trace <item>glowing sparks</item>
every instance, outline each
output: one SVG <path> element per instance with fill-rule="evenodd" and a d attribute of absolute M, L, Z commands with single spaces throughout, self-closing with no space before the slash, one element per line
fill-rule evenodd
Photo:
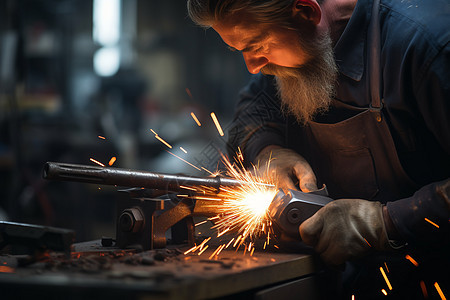
<path fill-rule="evenodd" d="M 196 116 L 193 112 L 191 112 L 191 116 L 197 124 L 200 128 L 201 127 L 201 123 L 200 122 Z"/>
<path fill-rule="evenodd" d="M 104 140 L 106 140 L 106 138 L 102 136 L 98 135 L 98 138 Z"/>
<path fill-rule="evenodd" d="M 188 95 L 192 100 L 193 98 L 192 94 L 189 88 L 185 88 L 185 90 Z"/>
<path fill-rule="evenodd" d="M 191 166 L 200 171 L 201 169 L 191 163 L 190 163 L 182 158 L 176 155 L 169 151 L 166 151 L 170 154 L 174 156 L 187 164 Z"/>
<path fill-rule="evenodd" d="M 387 293 L 385 289 L 382 289 L 381 291 L 386 297 L 387 295 Z"/>
<path fill-rule="evenodd" d="M 436 282 L 435 281 L 434 285 L 442 300 L 446 300 L 446 298 L 438 283 Z"/>
<path fill-rule="evenodd" d="M 423 218 L 426 219 L 424 220 L 436 227 L 439 228 L 439 225 L 438 225 L 432 221 L 427 218 Z"/>
<path fill-rule="evenodd" d="M 419 265 L 417 261 L 413 259 L 410 255 L 406 255 L 405 258 L 411 262 L 414 266 L 418 267 L 418 265 Z"/>
<path fill-rule="evenodd" d="M 117 159 L 117 158 L 113 156 L 114 157 L 111 157 L 110 161 L 108 163 L 109 166 L 112 166 L 115 162 Z"/>
<path fill-rule="evenodd" d="M 180 147 L 180 151 L 181 150 L 185 153 L 187 154 L 187 151 L 182 147 Z"/>
<path fill-rule="evenodd" d="M 208 220 L 205 220 L 201 222 L 195 224 L 195 226 L 199 226 L 206 223 Z"/>
<path fill-rule="evenodd" d="M 429 298 L 428 297 L 428 294 L 424 281 L 420 281 L 420 286 L 425 299 Z"/>
<path fill-rule="evenodd" d="M 196 187 L 196 194 L 188 197 L 198 200 L 207 200 L 211 201 L 211 207 L 216 210 L 217 215 L 207 220 L 214 220 L 214 225 L 210 228 L 217 231 L 217 238 L 229 234 L 235 234 L 235 237 L 220 245 L 209 255 L 209 259 L 216 259 L 222 250 L 233 247 L 236 252 L 243 249 L 244 255 L 248 252 L 252 257 L 256 249 L 254 240 L 262 237 L 266 240 L 264 244 L 264 249 L 269 245 L 270 235 L 273 231 L 271 227 L 272 223 L 268 214 L 268 208 L 277 192 L 273 184 L 265 181 L 244 168 L 242 162 L 242 155 L 238 155 L 238 161 L 232 163 L 222 154 L 222 161 L 226 168 L 226 175 L 238 181 L 243 182 L 243 184 L 238 186 L 221 186 L 219 191 L 206 187 Z M 206 249 L 208 240 L 204 240 L 199 246 L 189 249 L 186 253 L 201 255 Z M 182 188 L 191 189 L 190 187 L 182 186 Z M 211 173 L 213 177 L 218 174 Z M 195 225 L 204 224 L 205 221 Z"/>
<path fill-rule="evenodd" d="M 380 271 L 382 274 L 387 285 L 390 291 L 391 289 L 392 291 L 392 286 L 383 268 L 381 267 L 380 266 Z"/>
<path fill-rule="evenodd" d="M 172 146 L 163 139 L 152 129 L 149 130 L 154 134 L 156 139 L 158 139 L 158 140 L 169 148 L 172 149 Z"/>
<path fill-rule="evenodd" d="M 90 162 L 91 161 L 103 167 L 104 167 L 106 166 L 102 163 L 92 158 L 90 158 Z"/>
<path fill-rule="evenodd" d="M 220 136 L 224 136 L 224 133 L 216 116 L 214 112 L 213 112 L 210 114 L 220 135 Z"/>

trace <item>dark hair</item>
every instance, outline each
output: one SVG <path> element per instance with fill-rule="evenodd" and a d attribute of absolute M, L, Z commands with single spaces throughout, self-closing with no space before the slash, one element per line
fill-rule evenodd
<path fill-rule="evenodd" d="M 187 3 L 188 14 L 192 21 L 199 25 L 207 28 L 211 27 L 214 23 L 222 21 L 236 13 L 243 12 L 249 13 L 253 21 L 258 23 L 271 24 L 282 26 L 291 27 L 291 10 L 294 0 L 188 0 Z"/>

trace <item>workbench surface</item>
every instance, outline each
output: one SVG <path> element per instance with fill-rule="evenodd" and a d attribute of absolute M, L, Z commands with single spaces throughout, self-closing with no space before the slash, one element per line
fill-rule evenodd
<path fill-rule="evenodd" d="M 72 258 L 59 254 L 44 261 L 31 264 L 25 267 L 18 267 L 12 256 L 1 256 L 3 265 L 10 265 L 10 273 L 0 273 L 0 289 L 6 292 L 27 296 L 30 292 L 34 299 L 41 298 L 51 299 L 51 295 L 59 296 L 65 295 L 67 299 L 77 299 L 88 295 L 93 298 L 111 299 L 126 296 L 130 299 L 208 299 L 228 296 L 277 284 L 312 275 L 318 270 L 313 256 L 307 254 L 285 253 L 256 250 L 252 256 L 234 250 L 223 250 L 217 259 L 208 259 L 216 248 L 207 249 L 202 255 L 183 253 L 188 247 L 153 250 L 138 253 L 131 251 L 109 249 L 109 255 L 96 249 L 106 250 L 100 244 L 100 240 L 74 246 Z M 85 250 L 91 250 L 88 255 Z"/>

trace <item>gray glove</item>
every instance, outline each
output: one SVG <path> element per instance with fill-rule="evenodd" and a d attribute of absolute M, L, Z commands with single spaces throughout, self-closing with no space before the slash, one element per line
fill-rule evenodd
<path fill-rule="evenodd" d="M 262 150 L 258 155 L 256 159 L 258 163 L 257 175 L 262 176 L 268 176 L 273 179 L 274 183 L 279 188 L 286 189 L 299 190 L 296 186 L 297 182 L 302 192 L 309 192 L 317 190 L 316 177 L 310 165 L 304 158 L 294 151 L 290 149 L 283 148 L 276 146 L 269 146 Z"/>
<path fill-rule="evenodd" d="M 350 259 L 362 256 L 372 249 L 382 251 L 390 249 L 388 237 L 384 221 L 381 202 L 375 202 L 358 199 L 339 199 L 331 202 L 319 210 L 311 217 L 301 224 L 299 229 L 302 240 L 307 244 L 314 247 L 316 251 L 320 254 L 324 262 L 331 265 L 339 265 Z"/>

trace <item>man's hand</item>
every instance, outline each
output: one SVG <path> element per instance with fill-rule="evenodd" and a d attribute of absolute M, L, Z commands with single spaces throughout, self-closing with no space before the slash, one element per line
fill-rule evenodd
<path fill-rule="evenodd" d="M 259 176 L 267 176 L 271 177 L 278 188 L 297 190 L 296 184 L 298 183 L 300 189 L 304 192 L 310 192 L 318 189 L 317 188 L 316 177 L 309 164 L 304 158 L 292 150 L 279 147 L 280 146 L 268 146 L 259 153 L 256 159 L 259 164 L 257 172 Z"/>
<path fill-rule="evenodd" d="M 320 254 L 325 263 L 332 265 L 339 265 L 350 259 L 362 256 L 372 248 L 381 251 L 390 249 L 388 238 L 383 216 L 383 212 L 381 203 L 368 201 L 359 199 L 339 199 L 331 202 L 322 208 L 310 218 L 301 224 L 299 229 L 302 240 L 307 244 L 314 247 L 316 251 Z"/>

